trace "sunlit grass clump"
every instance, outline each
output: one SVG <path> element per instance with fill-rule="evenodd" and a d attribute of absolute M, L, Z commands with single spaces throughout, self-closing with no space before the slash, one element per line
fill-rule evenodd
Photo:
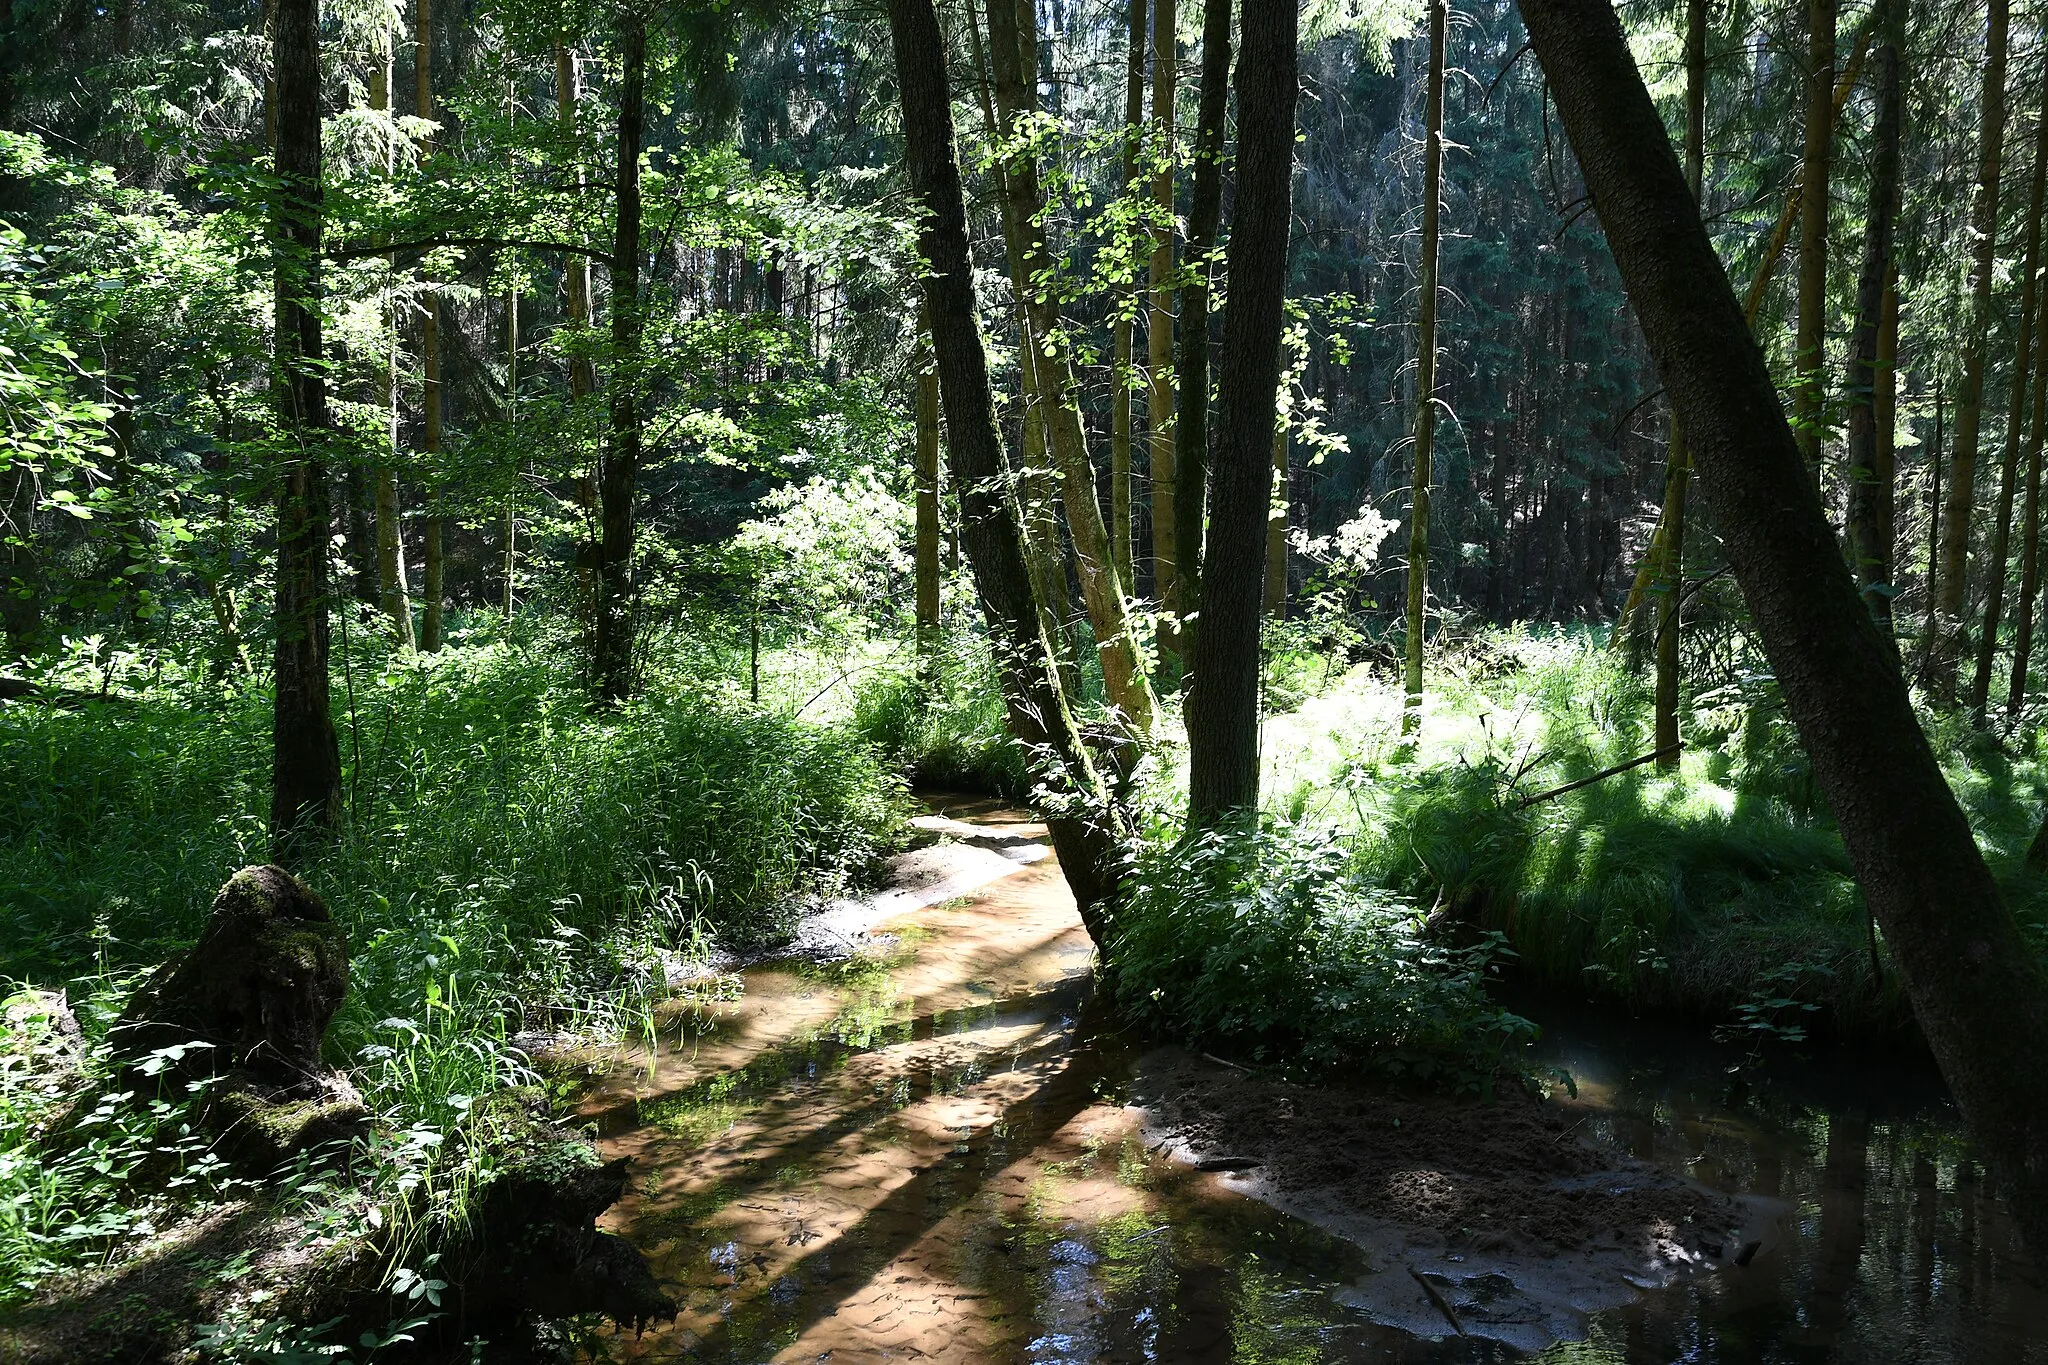
<path fill-rule="evenodd" d="M 1435 909 L 1441 922 L 1506 935 L 1524 980 L 1643 1008 L 1673 1009 L 1730 1027 L 1882 1033 L 1909 1027 L 1908 1005 L 1879 933 L 1870 924 L 1845 850 L 1768 674 L 1733 670 L 1716 686 L 1694 688 L 1681 722 L 1686 747 L 1675 769 L 1625 765 L 1654 749 L 1649 679 L 1589 632 L 1489 631 L 1435 659 L 1419 735 L 1401 736 L 1399 683 L 1366 667 L 1267 726 L 1268 790 L 1282 815 L 1333 831 L 1349 847 L 1354 871 L 1367 881 Z M 2038 923 L 2039 885 L 2019 865 L 2038 818 L 2042 768 L 2029 747 L 2017 755 L 1936 731 L 1938 750 L 1985 848 L 2024 918 Z"/>

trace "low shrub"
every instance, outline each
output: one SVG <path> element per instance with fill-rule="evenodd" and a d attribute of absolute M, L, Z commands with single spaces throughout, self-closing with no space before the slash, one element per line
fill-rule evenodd
<path fill-rule="evenodd" d="M 1148 841 L 1136 853 L 1127 901 L 1108 951 L 1118 998 L 1136 1021 L 1168 1036 L 1264 1062 L 1297 1063 L 1316 1071 L 1361 1069 L 1485 1089 L 1534 1027 L 1489 1002 L 1484 985 L 1503 946 L 1497 937 L 1476 948 L 1452 952 L 1425 939 L 1419 907 L 1354 875 L 1344 843 L 1329 833 L 1270 826 Z"/>

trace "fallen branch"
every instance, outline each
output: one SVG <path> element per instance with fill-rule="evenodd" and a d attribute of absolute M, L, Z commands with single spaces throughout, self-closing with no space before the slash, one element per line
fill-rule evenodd
<path fill-rule="evenodd" d="M 1519 811 L 1542 802 L 1594 784 L 1616 775 L 1683 751 L 1683 741 L 1653 751 L 1589 776 L 1522 799 L 1514 808 Z"/>

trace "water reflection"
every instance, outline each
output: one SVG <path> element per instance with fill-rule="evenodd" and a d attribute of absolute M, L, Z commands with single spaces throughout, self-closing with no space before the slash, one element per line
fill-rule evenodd
<path fill-rule="evenodd" d="M 1170 1365 L 1302 1365 L 1320 1361 L 1475 1362 L 1518 1359 L 1506 1346 L 1470 1338 L 1418 1339 L 1366 1321 L 1336 1298 L 1367 1270 L 1357 1250 L 1231 1191 L 1228 1177 L 1200 1174 L 1150 1154 L 1123 1096 L 1135 1047 L 1088 1011 L 1086 941 L 1051 863 L 1025 868 L 974 900 L 919 911 L 924 938 L 843 977 L 775 965 L 752 970 L 742 999 L 671 1016 L 661 1052 L 590 1097 L 609 1154 L 635 1156 L 640 1177 L 613 1222 L 647 1250 L 685 1310 L 664 1330 L 604 1343 L 613 1359 L 715 1361 L 1166 1362 Z M 1579 1078 L 1584 1124 L 1597 1136 L 1726 1190 L 1774 1195 L 1786 1213 L 1746 1266 L 1594 1315 L 1588 1339 L 1542 1353 L 1551 1362 L 2045 1362 L 2031 1325 L 2047 1321 L 2007 1220 L 1986 1192 L 1935 1079 L 1924 1066 L 1790 1058 L 1734 1076 L 1731 1055 L 1697 1037 L 1528 1007 L 1553 1025 L 1547 1057 Z"/>
<path fill-rule="evenodd" d="M 1722 1188 L 1769 1194 L 1787 1205 L 1779 1236 L 1760 1248 L 1746 1271 L 1677 1287 L 1594 1319 L 1590 1341 L 1545 1353 L 1544 1360 L 1619 1362 L 2048 1362 L 2048 1296 L 1961 1136 L 1959 1120 L 1929 1063 L 1828 1049 L 1782 1050 L 1751 1066 L 1740 1049 L 1717 1047 L 1693 1031 L 1614 1023 L 1551 1007 L 1546 1052 L 1576 1074 L 1595 1111 L 1593 1129 Z"/>

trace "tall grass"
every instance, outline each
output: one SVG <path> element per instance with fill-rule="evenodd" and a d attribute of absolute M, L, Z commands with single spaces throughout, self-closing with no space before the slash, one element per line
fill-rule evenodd
<path fill-rule="evenodd" d="M 1281 809 L 1342 832 L 1358 875 L 1482 930 L 1506 934 L 1527 979 L 1640 1008 L 1670 1008 L 1733 1026 L 1759 1024 L 1759 1002 L 1791 1000 L 1784 1025 L 1818 1022 L 1852 1033 L 1885 1033 L 1910 1026 L 1907 1003 L 1852 877 L 1849 860 L 1771 679 L 1744 673 L 1694 696 L 1682 724 L 1688 747 L 1676 773 L 1641 766 L 1562 792 L 1652 748 L 1647 683 L 1589 634 L 1520 630 L 1486 633 L 1434 661 L 1429 706 L 1418 742 L 1398 737 L 1399 687 L 1365 669 L 1271 725 L 1267 741 Z M 2024 919 L 2040 924 L 2041 886 L 2020 864 L 2040 812 L 2045 772 L 2031 735 L 2009 750 L 1928 718 L 1938 751 L 1985 850 Z"/>
<path fill-rule="evenodd" d="M 347 816 L 338 840 L 299 872 L 327 902 L 352 946 L 351 992 L 327 1039 L 332 1062 L 350 1068 L 390 1133 L 377 1162 L 401 1190 L 452 1172 L 449 1141 L 476 1097 L 533 1075 L 512 1041 L 520 1029 L 616 1029 L 665 990 L 675 956 L 768 944 L 787 932 L 807 899 L 841 891 L 893 845 L 906 808 L 902 785 L 871 747 L 848 732 L 749 707 L 727 685 L 655 666 L 644 697 L 611 714 L 593 711 L 570 656 L 543 640 L 486 637 L 427 658 L 366 646 L 359 635 L 335 691 Z M 0 706 L 0 978 L 69 990 L 97 1035 L 137 974 L 195 938 L 217 888 L 240 865 L 267 860 L 269 696 L 176 678 L 75 708 Z M 0 1115 L 0 1209 L 29 1198 L 41 1221 L 13 1229 L 14 1262 L 45 1266 L 51 1239 L 70 1235 L 80 1255 L 98 1244 L 48 1191 L 34 1192 L 31 1135 L 46 1108 L 23 1079 Z M 0 1031 L 0 1058 L 23 1056 L 24 1033 Z"/>

